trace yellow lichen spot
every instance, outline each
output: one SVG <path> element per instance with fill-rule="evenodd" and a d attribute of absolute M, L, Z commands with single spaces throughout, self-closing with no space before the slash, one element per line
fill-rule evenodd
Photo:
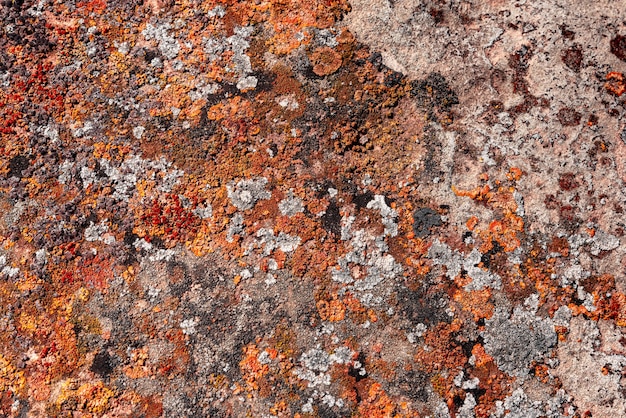
<path fill-rule="evenodd" d="M 21 330 L 28 333 L 33 333 L 37 328 L 37 321 L 35 317 L 23 311 L 20 315 L 18 323 Z"/>
<path fill-rule="evenodd" d="M 74 397 L 77 386 L 77 382 L 73 379 L 67 379 L 61 383 L 56 400 L 55 399 L 55 404 L 59 407 L 65 402 L 69 400 L 70 398 Z"/>
<path fill-rule="evenodd" d="M 80 386 L 76 394 L 82 399 L 86 399 L 86 410 L 95 414 L 100 414 L 104 412 L 108 405 L 109 401 L 115 394 L 112 390 L 104 386 L 103 382 L 98 382 L 95 384 L 87 383 Z"/>
<path fill-rule="evenodd" d="M 84 287 L 80 287 L 76 292 L 76 299 L 81 302 L 86 302 L 89 298 L 90 294 L 89 290 Z"/>
<path fill-rule="evenodd" d="M 135 278 L 135 270 L 133 266 L 129 266 L 128 268 L 123 271 L 121 275 L 125 282 L 129 284 L 133 282 Z"/>
<path fill-rule="evenodd" d="M 25 383 L 25 379 L 23 371 L 19 371 L 0 353 L 0 393 L 4 392 L 8 390 L 15 394 L 19 394 L 23 390 Z"/>

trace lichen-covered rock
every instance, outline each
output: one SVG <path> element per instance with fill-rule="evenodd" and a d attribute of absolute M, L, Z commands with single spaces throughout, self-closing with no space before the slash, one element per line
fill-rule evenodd
<path fill-rule="evenodd" d="M 625 415 L 626 298 L 624 202 L 626 198 L 626 108 L 624 3 L 611 0 L 481 1 L 345 0 L 122 0 L 50 1 L 0 1 L 0 416 L 14 417 L 344 417 L 620 417 Z"/>

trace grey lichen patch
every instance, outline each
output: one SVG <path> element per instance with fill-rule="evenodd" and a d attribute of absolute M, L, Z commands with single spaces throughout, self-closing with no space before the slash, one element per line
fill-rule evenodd
<path fill-rule="evenodd" d="M 235 186 L 231 184 L 227 186 L 227 190 L 228 196 L 234 206 L 241 210 L 245 210 L 252 209 L 259 200 L 271 198 L 271 193 L 264 189 L 268 182 L 267 178 L 261 177 L 259 178 L 239 181 Z"/>
<path fill-rule="evenodd" d="M 496 274 L 477 266 L 482 260 L 482 255 L 477 249 L 473 249 L 469 254 L 465 256 L 459 252 L 451 249 L 448 245 L 435 239 L 429 250 L 428 256 L 433 260 L 433 265 L 446 266 L 446 274 L 449 279 L 454 280 L 461 272 L 462 268 L 473 281 L 465 286 L 465 290 L 469 291 L 474 290 L 480 290 L 489 287 L 498 290 L 501 288 L 501 278 Z"/>
<path fill-rule="evenodd" d="M 258 79 L 256 77 L 252 76 L 246 76 L 241 78 L 240 78 L 236 85 L 238 89 L 243 91 L 245 90 L 255 89 L 258 83 Z"/>
<path fill-rule="evenodd" d="M 456 416 L 459 418 L 474 418 L 475 416 L 474 409 L 477 404 L 475 398 L 471 393 L 467 393 L 465 397 L 463 405 L 460 407 Z"/>
<path fill-rule="evenodd" d="M 501 280 L 499 276 L 486 270 L 477 266 L 481 262 L 482 254 L 477 249 L 473 249 L 466 258 L 463 264 L 463 268 L 467 271 L 468 275 L 473 281 L 465 286 L 465 290 L 469 291 L 476 290 L 481 290 L 487 287 L 499 290 L 501 287 Z"/>
<path fill-rule="evenodd" d="M 108 231 L 107 220 L 105 219 L 99 223 L 95 225 L 92 221 L 89 227 L 86 228 L 84 234 L 85 240 L 89 242 L 100 241 L 104 242 L 106 244 L 111 244 L 115 241 L 115 237 L 111 234 L 106 234 Z"/>
<path fill-rule="evenodd" d="M 153 254 L 149 256 L 149 260 L 154 262 L 163 261 L 170 261 L 178 252 L 177 250 L 173 249 L 157 249 Z"/>
<path fill-rule="evenodd" d="M 137 139 L 141 139 L 145 131 L 145 127 L 141 126 L 137 126 L 133 128 L 132 133 L 133 131 L 133 136 Z"/>
<path fill-rule="evenodd" d="M 179 325 L 184 335 L 192 335 L 196 333 L 196 327 L 199 321 L 195 318 L 189 318 L 184 320 L 179 324 Z"/>
<path fill-rule="evenodd" d="M 368 232 L 364 229 L 351 230 L 349 221 L 344 232 L 342 229 L 342 237 L 350 240 L 351 251 L 344 256 L 339 258 L 338 263 L 339 268 L 335 268 L 331 272 L 332 279 L 337 282 L 348 285 L 343 289 L 355 292 L 358 299 L 366 306 L 372 306 L 379 305 L 384 299 L 385 292 L 382 287 L 383 282 L 389 282 L 403 271 L 402 267 L 388 251 L 388 247 L 385 241 L 385 234 L 379 236 Z"/>
<path fill-rule="evenodd" d="M 259 243 L 264 247 L 263 255 L 270 255 L 273 250 L 278 249 L 284 252 L 292 252 L 297 248 L 301 241 L 300 237 L 287 234 L 281 231 L 277 237 L 272 229 L 262 228 L 257 231 L 256 236 L 260 239 Z"/>
<path fill-rule="evenodd" d="M 333 364 L 345 364 L 350 363 L 354 354 L 348 347 L 338 347 L 334 353 L 330 354 L 318 347 L 310 349 L 302 354 L 300 358 L 301 367 L 295 368 L 294 373 L 300 379 L 308 381 L 308 387 L 312 388 L 318 386 L 329 386 L 331 382 L 330 374 L 328 372 L 330 368 Z"/>
<path fill-rule="evenodd" d="M 250 45 L 247 39 L 252 33 L 254 29 L 252 26 L 242 27 L 235 28 L 234 35 L 226 39 L 231 46 L 231 49 L 234 55 L 232 60 L 235 64 L 235 69 L 241 74 L 247 74 L 252 71 L 250 58 L 244 53 Z"/>
<path fill-rule="evenodd" d="M 329 363 L 320 362 L 322 356 L 317 352 L 322 350 L 314 350 L 316 352 L 311 352 L 312 350 L 302 355 L 300 360 L 303 364 L 304 367 L 295 369 L 294 374 L 299 378 L 308 382 L 308 387 L 311 388 L 318 386 L 329 386 L 331 383 L 331 377 L 326 371 L 330 365 Z M 310 368 L 306 365 L 308 364 L 316 368 Z M 316 359 L 311 358 L 316 356 Z"/>
<path fill-rule="evenodd" d="M 366 208 L 371 209 L 375 209 L 380 211 L 382 218 L 382 222 L 384 226 L 384 233 L 389 236 L 394 237 L 398 234 L 398 226 L 396 220 L 398 215 L 395 210 L 388 206 L 383 195 L 375 195 L 373 200 L 369 201 Z"/>
<path fill-rule="evenodd" d="M 436 239 L 429 249 L 428 255 L 432 260 L 434 265 L 445 266 L 446 268 L 446 276 L 451 280 L 453 280 L 460 274 L 463 263 L 463 257 L 461 253 L 456 250 L 452 250 L 449 246 Z"/>
<path fill-rule="evenodd" d="M 188 92 L 188 95 L 191 100 L 194 101 L 201 99 L 206 99 L 211 95 L 216 93 L 220 89 L 218 84 L 211 83 L 204 79 L 200 79 L 200 81 L 196 84 L 194 89 Z"/>
<path fill-rule="evenodd" d="M 557 342 L 557 337 L 552 321 L 535 316 L 537 299 L 532 297 L 527 300 L 530 309 L 515 308 L 511 316 L 509 310 L 498 306 L 492 318 L 486 321 L 486 329 L 482 334 L 485 342 L 484 346 L 487 353 L 494 357 L 499 368 L 510 375 L 520 377 L 524 377 L 528 375 L 531 362 L 541 360 Z"/>
<path fill-rule="evenodd" d="M 4 277 L 15 278 L 19 272 L 19 268 L 8 265 L 7 260 L 5 255 L 0 255 L 0 268 L 3 270 L 0 270 L 0 277 Z"/>
<path fill-rule="evenodd" d="M 324 351 L 319 349 L 312 349 L 302 354 L 301 361 L 305 367 L 311 370 L 324 372 L 328 370 L 330 366 L 330 355 Z"/>
<path fill-rule="evenodd" d="M 590 252 L 594 255 L 599 255 L 601 251 L 610 251 L 615 249 L 620 246 L 620 242 L 618 238 L 614 236 L 603 231 L 597 231 L 591 240 L 591 250 Z"/>
<path fill-rule="evenodd" d="M 171 163 L 162 158 L 155 160 L 144 159 L 137 155 L 132 154 L 122 161 L 112 160 L 104 158 L 98 159 L 99 169 L 98 173 L 88 165 L 79 165 L 66 159 L 60 167 L 59 180 L 62 184 L 70 185 L 73 180 L 80 180 L 82 187 L 86 189 L 92 184 L 113 189 L 112 197 L 119 201 L 126 201 L 137 192 L 136 185 L 138 181 L 142 179 L 155 181 L 160 192 L 170 192 L 183 175 L 183 171 L 173 168 Z"/>
<path fill-rule="evenodd" d="M 89 227 L 86 228 L 84 233 L 86 241 L 92 242 L 102 240 L 101 236 L 108 231 L 108 227 L 106 224 L 105 220 L 96 225 L 92 221 Z"/>
<path fill-rule="evenodd" d="M 254 29 L 252 26 L 236 27 L 233 35 L 226 38 L 206 38 L 204 41 L 204 49 L 210 60 L 215 61 L 221 58 L 222 54 L 226 52 L 232 52 L 231 60 L 233 64 L 232 68 L 227 69 L 238 74 L 239 78 L 237 85 L 238 90 L 246 90 L 255 88 L 258 82 L 257 78 L 251 74 L 252 70 L 250 57 L 245 53 L 250 45 L 248 40 Z"/>
<path fill-rule="evenodd" d="M 226 14 L 226 10 L 222 5 L 218 5 L 212 9 L 207 13 L 207 16 L 212 17 L 216 17 L 223 18 Z"/>
<path fill-rule="evenodd" d="M 544 415 L 541 409 L 541 403 L 536 401 L 534 402 L 530 401 L 527 396 L 521 388 L 518 388 L 508 397 L 503 402 L 498 400 L 497 404 L 496 417 L 515 418 L 537 418 Z"/>
<path fill-rule="evenodd" d="M 333 48 L 337 46 L 338 42 L 335 35 L 330 30 L 326 29 L 320 30 L 316 28 L 313 28 L 312 31 L 314 35 L 314 38 L 317 43 L 322 46 L 327 46 Z"/>
<path fill-rule="evenodd" d="M 278 207 L 282 215 L 291 217 L 296 214 L 304 211 L 304 207 L 302 199 L 296 196 L 290 191 L 285 198 L 278 203 Z"/>
<path fill-rule="evenodd" d="M 212 207 L 209 202 L 205 202 L 203 206 L 199 206 L 193 210 L 193 213 L 197 216 L 202 219 L 207 219 L 212 217 L 213 211 Z"/>
<path fill-rule="evenodd" d="M 568 236 L 567 238 L 569 246 L 573 254 L 577 256 L 580 254 L 581 247 L 589 244 L 589 251 L 592 255 L 596 256 L 603 252 L 616 250 L 620 246 L 620 242 L 619 238 L 600 229 L 597 229 L 592 237 L 585 233 L 581 234 L 573 234 Z"/>
<path fill-rule="evenodd" d="M 169 23 L 164 23 L 155 26 L 149 23 L 148 23 L 142 33 L 146 40 L 156 40 L 158 43 L 159 50 L 163 56 L 170 60 L 176 58 L 180 51 L 180 46 L 178 42 L 175 38 L 168 34 L 168 30 L 172 28 Z"/>
<path fill-rule="evenodd" d="M 553 317 L 553 321 L 556 327 L 557 326 L 569 327 L 569 323 L 572 316 L 572 312 L 570 308 L 566 306 L 561 306 L 554 312 Z"/>
<path fill-rule="evenodd" d="M 227 233 L 227 238 L 226 238 L 228 242 L 233 242 L 235 235 L 241 234 L 244 230 L 243 221 L 243 217 L 239 212 L 233 215 L 230 221 L 229 226 Z"/>
<path fill-rule="evenodd" d="M 154 180 L 158 180 L 158 189 L 163 192 L 170 192 L 182 176 L 183 172 L 177 169 L 170 170 L 171 164 L 163 159 L 154 161 L 143 159 L 137 155 L 133 155 L 120 164 L 106 159 L 101 159 L 100 162 L 102 169 L 112 184 L 114 191 L 113 196 L 121 200 L 126 200 L 136 192 L 136 184 L 139 179 L 144 178 L 149 178 Z"/>

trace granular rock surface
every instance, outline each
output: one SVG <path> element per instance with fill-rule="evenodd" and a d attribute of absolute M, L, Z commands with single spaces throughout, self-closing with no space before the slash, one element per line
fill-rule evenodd
<path fill-rule="evenodd" d="M 307 0 L 3 0 L 0 11 L 0 417 L 509 417 L 626 417 L 626 61 L 626 0 Z"/>

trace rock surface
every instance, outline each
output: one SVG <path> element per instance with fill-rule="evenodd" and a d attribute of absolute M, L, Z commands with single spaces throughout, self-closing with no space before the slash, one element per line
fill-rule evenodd
<path fill-rule="evenodd" d="M 424 0 L 111 0 L 57 1 L 7 0 L 0 7 L 0 417 L 490 417 L 618 417 L 626 415 L 626 265 L 623 218 L 626 201 L 626 1 Z"/>

